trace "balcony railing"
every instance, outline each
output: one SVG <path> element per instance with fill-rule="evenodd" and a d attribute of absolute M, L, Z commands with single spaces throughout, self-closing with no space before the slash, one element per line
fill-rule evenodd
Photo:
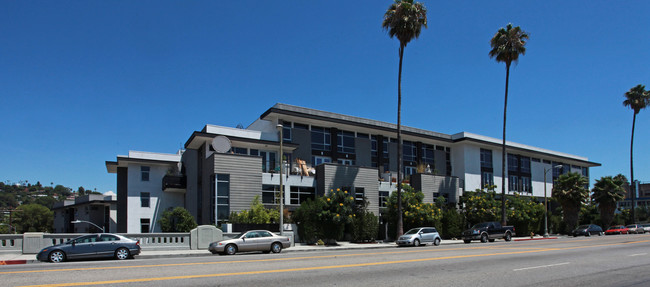
<path fill-rule="evenodd" d="M 185 175 L 165 175 L 163 178 L 162 183 L 162 187 L 163 191 L 170 192 L 186 192 L 186 188 L 187 184 L 186 177 Z"/>

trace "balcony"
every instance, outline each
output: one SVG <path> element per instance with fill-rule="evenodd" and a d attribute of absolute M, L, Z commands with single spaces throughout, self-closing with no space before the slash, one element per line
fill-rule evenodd
<path fill-rule="evenodd" d="M 185 193 L 187 184 L 186 177 L 185 175 L 166 175 L 163 177 L 162 184 L 162 190 L 166 192 L 168 192 Z"/>

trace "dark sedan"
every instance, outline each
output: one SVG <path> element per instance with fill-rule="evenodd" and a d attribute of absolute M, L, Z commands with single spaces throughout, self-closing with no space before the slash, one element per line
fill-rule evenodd
<path fill-rule="evenodd" d="M 603 231 L 601 227 L 597 225 L 593 224 L 588 224 L 590 225 L 581 225 L 572 231 L 572 234 L 574 237 L 579 236 L 584 236 L 599 235 L 599 236 L 603 235 Z"/>
<path fill-rule="evenodd" d="M 47 247 L 41 250 L 37 255 L 38 261 L 62 262 L 66 260 L 96 258 L 114 258 L 119 260 L 123 260 L 134 256 L 140 254 L 141 249 L 138 241 L 120 235 L 103 233 L 104 234 L 94 234 L 81 236 L 68 241 L 62 244 Z"/>

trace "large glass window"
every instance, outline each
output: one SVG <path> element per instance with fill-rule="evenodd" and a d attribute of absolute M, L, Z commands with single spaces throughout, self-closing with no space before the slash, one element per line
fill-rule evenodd
<path fill-rule="evenodd" d="M 305 187 L 291 186 L 290 191 L 290 204 L 295 205 L 299 205 L 303 202 L 307 201 L 307 199 L 315 199 L 315 191 L 313 187 Z"/>
<path fill-rule="evenodd" d="M 355 151 L 355 136 L 354 132 L 342 131 L 338 131 L 337 134 L 337 151 L 343 153 L 354 153 Z"/>
<path fill-rule="evenodd" d="M 482 188 L 484 188 L 487 186 L 492 186 L 494 185 L 494 181 L 493 174 L 492 172 L 483 171 L 481 175 L 481 180 Z"/>
<path fill-rule="evenodd" d="M 520 172 L 523 173 L 530 174 L 531 172 L 531 162 L 529 157 L 520 157 Z"/>
<path fill-rule="evenodd" d="M 371 136 L 371 156 L 373 157 L 377 157 L 378 155 L 378 148 L 377 137 L 375 136 Z"/>
<path fill-rule="evenodd" d="M 389 139 L 387 138 L 383 138 L 382 144 L 382 148 L 383 158 L 388 159 L 389 157 L 389 152 L 388 148 L 389 144 L 388 145 Z"/>
<path fill-rule="evenodd" d="M 313 156 L 312 158 L 312 162 L 314 166 L 321 165 L 319 164 L 326 163 L 331 163 L 331 158 L 327 157 L 317 156 Z"/>
<path fill-rule="evenodd" d="M 355 199 L 355 204 L 357 204 L 359 205 L 364 203 L 365 191 L 365 189 L 363 188 L 358 188 L 358 187 L 354 189 L 355 191 L 354 197 Z"/>
<path fill-rule="evenodd" d="M 148 166 L 141 166 L 141 181 L 149 181 L 150 175 L 150 167 Z"/>
<path fill-rule="evenodd" d="M 405 161 L 409 161 L 413 162 L 417 160 L 417 148 L 416 143 L 409 141 L 403 141 L 403 160 Z"/>
<path fill-rule="evenodd" d="M 338 164 L 351 166 L 354 165 L 355 165 L 355 161 L 350 159 L 338 159 L 337 162 Z"/>
<path fill-rule="evenodd" d="M 276 154 L 275 152 L 265 151 L 260 151 L 259 154 L 262 158 L 262 168 L 263 172 L 267 172 L 275 170 L 276 166 Z"/>
<path fill-rule="evenodd" d="M 519 164 L 517 155 L 509 154 L 508 155 L 507 159 L 508 171 L 518 171 L 519 169 Z"/>
<path fill-rule="evenodd" d="M 232 148 L 232 152 L 235 154 L 247 155 L 248 153 L 248 152 L 247 148 L 233 147 Z"/>
<path fill-rule="evenodd" d="M 230 213 L 229 205 L 230 183 L 230 174 L 216 174 L 216 216 L 215 223 L 222 222 L 228 220 Z"/>
<path fill-rule="evenodd" d="M 531 178 L 529 177 L 524 176 L 522 177 L 521 178 L 521 192 L 524 193 L 532 193 L 532 191 Z"/>
<path fill-rule="evenodd" d="M 311 130 L 312 144 L 312 150 L 329 151 L 331 148 L 331 138 L 330 129 L 321 127 L 312 126 Z"/>
<path fill-rule="evenodd" d="M 262 203 L 267 204 L 275 204 L 279 203 L 276 200 L 276 195 L 279 196 L 279 186 L 277 185 L 263 185 L 262 188 Z"/>
<path fill-rule="evenodd" d="M 389 192 L 387 191 L 379 191 L 379 206 L 382 207 L 386 207 L 387 205 L 388 200 L 389 196 Z"/>
<path fill-rule="evenodd" d="M 492 168 L 492 150 L 482 149 L 480 151 L 480 159 L 481 167 L 484 168 Z"/>
<path fill-rule="evenodd" d="M 519 184 L 518 176 L 515 176 L 511 175 L 510 177 L 509 175 L 508 187 L 509 185 L 509 191 L 512 192 L 516 192 L 520 190 L 518 188 Z"/>
<path fill-rule="evenodd" d="M 423 144 L 422 147 L 422 162 L 427 165 L 429 165 L 429 167 L 433 169 L 435 165 L 434 158 L 434 147 L 433 145 Z"/>
<path fill-rule="evenodd" d="M 291 122 L 283 122 L 283 141 L 286 142 L 291 142 L 292 138 L 292 135 L 291 130 L 292 132 L 291 126 L 292 126 Z"/>
<path fill-rule="evenodd" d="M 150 219 L 148 218 L 141 218 L 140 220 L 141 228 L 140 234 L 141 233 L 149 233 L 150 231 Z"/>

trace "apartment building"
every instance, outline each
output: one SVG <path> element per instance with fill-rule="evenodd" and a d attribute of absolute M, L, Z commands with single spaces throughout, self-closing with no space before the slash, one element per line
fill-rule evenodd
<path fill-rule="evenodd" d="M 291 211 L 307 199 L 323 195 L 330 189 L 344 188 L 359 200 L 366 199 L 369 203 L 369 210 L 379 215 L 383 212 L 388 196 L 396 187 L 397 155 L 396 124 L 284 104 L 275 104 L 245 129 L 208 125 L 190 135 L 181 151 L 174 154 L 163 154 L 143 152 L 129 152 L 129 156 L 118 156 L 116 161 L 106 161 L 107 172 L 117 174 L 118 232 L 160 232 L 157 221 L 164 210 L 177 206 L 183 206 L 193 214 L 199 224 L 213 224 L 227 221 L 231 212 L 248 209 L 253 198 L 258 195 L 267 207 L 277 207 L 277 195 L 280 189 L 280 168 L 283 167 L 283 203 Z M 449 202 L 456 202 L 462 193 L 501 183 L 501 140 L 464 132 L 451 135 L 409 127 L 402 127 L 403 151 L 403 172 L 406 182 L 424 193 L 426 202 L 432 202 L 441 195 Z M 545 185 L 549 196 L 552 189 L 552 180 L 567 172 L 578 172 L 589 178 L 589 168 L 600 165 L 583 157 L 512 142 L 508 142 L 506 183 L 508 192 L 542 198 Z"/>

